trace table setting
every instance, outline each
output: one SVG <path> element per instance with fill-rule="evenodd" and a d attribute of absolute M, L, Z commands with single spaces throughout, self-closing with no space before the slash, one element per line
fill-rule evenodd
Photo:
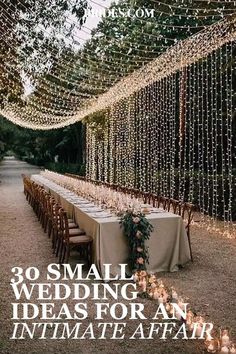
<path fill-rule="evenodd" d="M 164 210 L 156 208 L 128 195 L 112 191 L 108 188 L 103 186 L 95 186 L 88 182 L 75 179 L 49 171 L 45 171 L 38 175 L 32 175 L 31 179 L 36 183 L 40 184 L 52 194 L 61 204 L 71 218 L 94 239 L 94 247 L 93 254 L 94 262 L 102 271 L 102 265 L 107 263 L 112 264 L 112 269 L 114 274 L 119 271 L 119 264 L 126 263 L 129 256 L 130 251 L 120 223 L 120 218 L 124 210 L 131 208 L 137 213 L 142 212 L 153 228 L 150 239 L 146 241 L 146 245 L 149 251 L 149 263 L 145 265 L 149 271 L 157 272 L 164 271 L 176 271 L 190 260 L 190 252 L 183 220 L 180 216 Z"/>

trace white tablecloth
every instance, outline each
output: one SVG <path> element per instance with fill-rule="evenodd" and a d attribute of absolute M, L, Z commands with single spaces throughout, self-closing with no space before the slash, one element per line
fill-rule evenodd
<path fill-rule="evenodd" d="M 40 175 L 32 175 L 31 179 L 37 183 L 44 186 L 51 193 L 67 212 L 69 217 L 73 218 L 78 225 L 86 231 L 86 234 L 92 236 L 94 241 L 93 254 L 94 262 L 102 273 L 103 264 L 112 264 L 112 273 L 115 274 L 119 273 L 119 264 L 127 263 L 129 251 L 127 241 L 123 234 L 118 217 L 111 215 L 109 211 L 103 211 L 97 206 L 96 206 L 72 192 L 47 179 Z M 147 264 L 147 270 L 152 272 L 169 271 L 177 271 L 179 265 L 183 265 L 190 260 L 190 252 L 186 233 L 183 221 L 181 217 L 172 213 L 158 209 L 147 216 L 154 228 L 150 238 L 146 243 L 149 248 L 149 264 Z"/>

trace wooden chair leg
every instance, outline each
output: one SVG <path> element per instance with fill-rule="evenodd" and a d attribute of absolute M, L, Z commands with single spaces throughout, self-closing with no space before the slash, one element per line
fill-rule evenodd
<path fill-rule="evenodd" d="M 90 267 L 93 263 L 93 240 L 90 244 Z"/>
<path fill-rule="evenodd" d="M 48 221 L 48 228 L 47 226 L 48 234 L 48 238 L 50 238 L 52 233 L 52 223 L 50 219 Z"/>
<path fill-rule="evenodd" d="M 44 226 L 44 232 L 46 233 L 47 232 L 48 224 L 48 217 L 49 216 L 45 215 Z"/>
<path fill-rule="evenodd" d="M 68 246 L 65 246 L 65 251 L 66 249 L 65 254 L 65 258 L 64 256 L 65 260 L 65 263 L 68 263 L 70 255 L 70 245 L 66 245 Z M 63 260 L 64 262 L 64 259 Z"/>
<path fill-rule="evenodd" d="M 56 246 L 55 244 L 56 248 L 56 256 L 59 256 L 60 258 L 60 254 L 62 250 L 63 242 L 62 242 L 60 237 L 58 234 L 56 241 Z"/>
<path fill-rule="evenodd" d="M 86 258 L 89 264 L 90 252 L 90 244 L 88 243 L 86 247 Z"/>
<path fill-rule="evenodd" d="M 66 256 L 67 258 L 67 252 L 68 252 L 67 248 L 70 246 L 68 245 L 63 244 L 62 247 L 59 257 L 59 264 L 65 263 L 64 262 Z"/>
<path fill-rule="evenodd" d="M 59 235 L 57 230 L 54 230 L 54 234 L 53 249 L 54 251 L 52 252 L 56 254 L 56 256 L 58 256 L 60 244 L 60 240 Z"/>
<path fill-rule="evenodd" d="M 187 234 L 188 240 L 190 252 L 191 261 L 193 262 L 193 257 L 191 244 L 190 233 L 190 231 L 188 227 Z"/>
<path fill-rule="evenodd" d="M 53 253 L 55 253 L 55 249 L 56 237 L 54 228 L 52 226 L 52 245 Z"/>

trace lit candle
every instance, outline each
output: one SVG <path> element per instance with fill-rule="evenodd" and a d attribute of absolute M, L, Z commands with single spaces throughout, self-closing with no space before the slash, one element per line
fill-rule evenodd
<path fill-rule="evenodd" d="M 192 331 L 193 331 L 194 327 L 193 321 L 189 326 L 189 330 Z"/>
<path fill-rule="evenodd" d="M 214 348 L 214 345 L 213 344 L 209 344 L 208 348 L 207 346 L 207 351 L 209 352 L 213 352 Z"/>
<path fill-rule="evenodd" d="M 143 292 L 147 292 L 146 291 L 147 284 L 145 279 L 143 279 L 142 284 L 142 288 Z"/>
<path fill-rule="evenodd" d="M 224 334 L 221 339 L 221 343 L 222 347 L 227 346 L 229 346 L 230 342 L 230 338 L 229 338 L 228 334 Z"/>
<path fill-rule="evenodd" d="M 186 320 L 187 325 L 191 325 L 192 324 L 194 315 L 192 311 L 189 310 L 187 313 Z"/>
<path fill-rule="evenodd" d="M 152 298 L 153 298 L 153 292 L 151 291 L 149 291 L 149 297 Z"/>
<path fill-rule="evenodd" d="M 232 354 L 235 354 L 236 353 L 236 349 L 234 344 L 233 343 L 230 349 L 230 353 Z"/>
<path fill-rule="evenodd" d="M 204 322 L 204 320 L 202 316 L 199 316 L 198 318 L 198 322 L 201 324 L 205 323 Z"/>
<path fill-rule="evenodd" d="M 188 319 L 186 322 L 187 325 L 189 330 L 192 330 L 193 328 L 193 324 L 192 319 Z"/>
<path fill-rule="evenodd" d="M 171 309 L 171 305 L 168 303 L 166 303 L 166 304 L 165 308 L 166 306 L 166 310 L 168 313 Z"/>
<path fill-rule="evenodd" d="M 133 279 L 135 283 L 139 280 L 139 277 L 137 272 L 135 272 L 133 276 Z"/>
<path fill-rule="evenodd" d="M 158 291 L 156 290 L 155 289 L 153 296 L 154 299 L 157 300 L 158 300 L 160 295 Z"/>
<path fill-rule="evenodd" d="M 215 353 L 217 349 L 215 344 L 213 340 L 207 347 L 207 352 L 211 353 Z"/>
<path fill-rule="evenodd" d="M 140 272 L 140 276 L 143 277 L 147 276 L 147 272 L 143 270 Z"/>
<path fill-rule="evenodd" d="M 200 337 L 202 333 L 202 328 L 201 323 L 197 323 L 197 327 L 195 331 L 195 335 L 198 337 Z"/>
<path fill-rule="evenodd" d="M 152 284 L 150 285 L 155 284 L 156 280 L 156 279 L 155 275 L 151 275 L 149 278 L 149 283 Z"/>
<path fill-rule="evenodd" d="M 171 316 L 172 315 L 174 314 L 174 310 L 172 304 L 169 312 Z"/>
<path fill-rule="evenodd" d="M 164 285 L 161 279 L 159 282 L 159 286 L 160 288 L 164 288 Z"/>

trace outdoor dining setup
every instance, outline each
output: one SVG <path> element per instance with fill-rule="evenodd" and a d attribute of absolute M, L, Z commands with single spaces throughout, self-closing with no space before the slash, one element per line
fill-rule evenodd
<path fill-rule="evenodd" d="M 236 140 L 236 0 L 43 0 L 2 0 L 0 4 L 1 15 L 0 84 L 0 231 L 1 288 L 0 353 L 36 354 L 51 353 L 70 354 L 144 354 L 201 354 L 205 353 L 236 354 L 235 280 L 236 268 Z"/>
<path fill-rule="evenodd" d="M 35 212 L 45 232 L 52 241 L 52 250 L 60 263 L 68 263 L 70 259 L 70 253 L 72 249 L 79 249 L 78 262 L 85 259 L 88 264 L 95 263 L 102 273 L 102 264 L 111 264 L 111 268 L 115 275 L 119 270 L 119 264 L 126 263 L 130 252 L 127 239 L 124 235 L 121 218 L 126 212 L 132 210 L 133 215 L 142 215 L 150 223 L 152 230 L 150 237 L 145 243 L 149 254 L 146 266 L 149 271 L 176 271 L 190 260 L 193 260 L 190 238 L 190 226 L 195 209 L 194 205 L 187 203 L 181 203 L 176 200 L 116 185 L 90 180 L 74 175 L 63 175 L 46 170 L 37 175 L 32 175 L 31 178 L 23 175 L 24 192 L 28 201 Z M 140 250 L 138 258 L 142 265 L 142 250 Z"/>

